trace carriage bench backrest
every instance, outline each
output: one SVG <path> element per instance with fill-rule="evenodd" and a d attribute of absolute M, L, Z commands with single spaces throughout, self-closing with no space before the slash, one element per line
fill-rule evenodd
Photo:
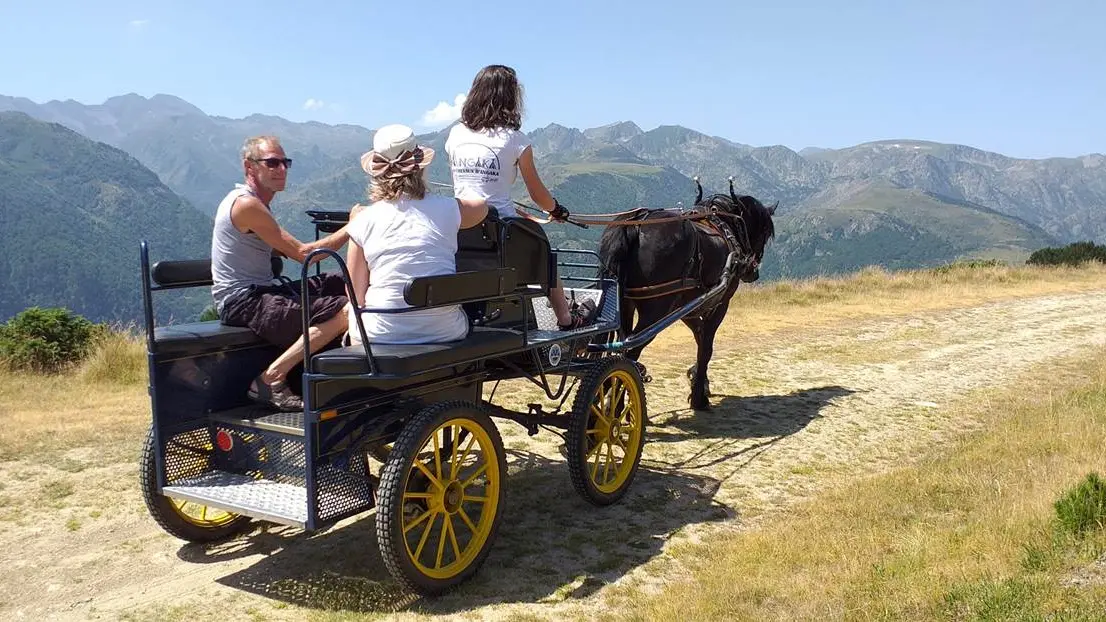
<path fill-rule="evenodd" d="M 415 278 L 409 281 L 404 289 L 404 301 L 415 307 L 433 307 L 499 298 L 511 295 L 517 287 L 517 271 L 513 268 L 496 268 L 492 269 L 461 272 L 453 274 Z"/>
<path fill-rule="evenodd" d="M 209 286 L 213 284 L 210 259 L 198 259 L 194 260 L 160 261 L 154 264 L 151 269 L 151 279 L 155 285 L 163 289 Z M 271 257 L 271 265 L 274 279 L 279 277 L 283 270 L 283 263 L 279 257 Z"/>
<path fill-rule="evenodd" d="M 151 278 L 154 284 L 161 288 L 177 288 L 207 286 L 212 285 L 211 262 L 208 258 L 201 260 L 158 261 L 151 267 Z"/>
<path fill-rule="evenodd" d="M 456 263 L 458 271 L 477 270 L 495 267 L 512 267 L 517 270 L 517 284 L 525 289 L 535 285 L 543 295 L 555 281 L 555 262 L 548 240 L 543 236 L 519 224 L 517 220 L 503 221 L 490 214 L 480 225 L 459 231 Z"/>

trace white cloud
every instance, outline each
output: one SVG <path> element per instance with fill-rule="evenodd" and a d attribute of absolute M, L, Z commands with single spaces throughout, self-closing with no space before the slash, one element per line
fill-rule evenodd
<path fill-rule="evenodd" d="M 317 110 L 322 109 L 326 104 L 321 100 L 313 98 L 309 98 L 304 102 L 303 107 L 304 110 Z"/>
<path fill-rule="evenodd" d="M 422 123 L 427 126 L 441 126 L 446 125 L 460 118 L 462 108 L 466 98 L 466 94 L 459 94 L 455 97 L 452 105 L 444 101 L 440 101 L 434 108 L 425 112 L 422 117 Z"/>
<path fill-rule="evenodd" d="M 136 19 L 128 22 L 129 27 L 136 30 L 141 30 L 151 22 L 147 19 Z"/>

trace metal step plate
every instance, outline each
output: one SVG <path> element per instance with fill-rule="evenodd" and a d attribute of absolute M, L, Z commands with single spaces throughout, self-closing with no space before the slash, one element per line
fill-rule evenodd
<path fill-rule="evenodd" d="M 184 480 L 163 488 L 163 494 L 170 497 L 187 500 L 211 507 L 299 528 L 305 528 L 307 520 L 307 497 L 305 487 L 282 483 L 219 471 L 213 471 L 192 479 Z"/>
<path fill-rule="evenodd" d="M 212 414 L 211 420 L 243 428 L 252 428 L 270 431 L 300 437 L 304 436 L 304 416 L 302 412 L 274 412 L 271 408 L 260 405 L 252 405 Z"/>

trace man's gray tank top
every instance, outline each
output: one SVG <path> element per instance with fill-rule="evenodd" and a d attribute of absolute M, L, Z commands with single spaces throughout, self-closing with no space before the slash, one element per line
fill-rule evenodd
<path fill-rule="evenodd" d="M 215 215 L 211 250 L 212 294 L 217 311 L 221 316 L 226 301 L 247 291 L 253 285 L 270 285 L 274 282 L 271 261 L 272 248 L 255 233 L 243 233 L 236 229 L 231 220 L 231 208 L 237 198 L 247 194 L 254 195 L 253 191 L 246 185 L 236 184 L 235 188 L 227 194 L 220 204 Z"/>

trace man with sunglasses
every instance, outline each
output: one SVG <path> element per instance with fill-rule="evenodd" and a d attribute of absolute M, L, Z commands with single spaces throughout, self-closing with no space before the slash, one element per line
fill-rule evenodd
<path fill-rule="evenodd" d="M 242 149 L 245 183 L 236 185 L 221 202 L 215 215 L 211 254 L 213 283 L 212 294 L 220 320 L 226 325 L 247 327 L 266 341 L 286 350 L 252 382 L 248 392 L 250 398 L 283 411 L 302 411 L 303 401 L 286 384 L 287 375 L 303 356 L 303 343 L 300 290 L 306 286 L 311 295 L 309 341 L 313 351 L 321 349 L 341 336 L 348 326 L 343 311 L 348 301 L 343 280 L 340 275 L 324 274 L 311 277 L 304 282 L 279 283 L 275 281 L 272 266 L 273 257 L 287 257 L 302 263 L 310 252 L 318 248 L 341 249 L 349 238 L 345 227 L 318 241 L 302 242 L 281 227 L 273 217 L 269 206 L 276 193 L 284 190 L 292 160 L 287 158 L 278 138 L 274 136 L 258 136 L 246 139 Z"/>

